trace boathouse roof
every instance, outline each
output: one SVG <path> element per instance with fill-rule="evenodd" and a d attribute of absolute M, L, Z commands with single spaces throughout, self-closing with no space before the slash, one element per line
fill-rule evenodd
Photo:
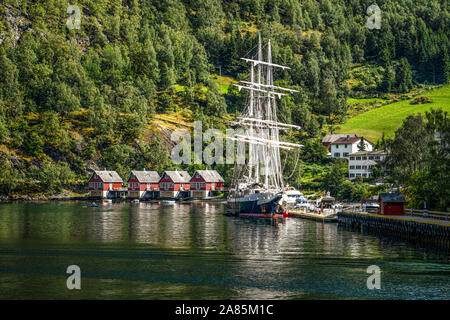
<path fill-rule="evenodd" d="M 93 172 L 104 182 L 111 183 L 117 182 L 118 183 L 122 183 L 123 181 L 119 174 L 115 171 L 101 170 L 103 171 L 97 170 Z"/>
<path fill-rule="evenodd" d="M 406 201 L 403 195 L 402 194 L 390 193 L 382 193 L 378 196 L 380 197 L 382 202 L 393 202 L 402 203 L 406 203 Z"/>
<path fill-rule="evenodd" d="M 224 182 L 224 180 L 219 173 L 215 170 L 196 170 L 193 176 L 193 177 L 197 174 L 201 176 L 205 181 L 206 182 Z"/>
<path fill-rule="evenodd" d="M 166 171 L 162 174 L 164 175 L 165 174 L 169 176 L 174 183 L 189 183 L 191 177 L 187 171 Z"/>
<path fill-rule="evenodd" d="M 131 178 L 131 175 L 134 175 L 139 182 L 144 183 L 158 183 L 160 179 L 160 177 L 157 171 L 136 171 L 136 170 L 131 172 L 130 176 Z"/>

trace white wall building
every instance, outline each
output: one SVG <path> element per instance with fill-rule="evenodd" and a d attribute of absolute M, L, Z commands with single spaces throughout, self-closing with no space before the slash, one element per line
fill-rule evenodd
<path fill-rule="evenodd" d="M 373 151 L 373 144 L 369 141 L 363 138 L 355 137 L 357 136 L 347 135 L 349 136 L 342 137 L 338 139 L 330 144 L 331 148 L 330 152 L 332 158 L 342 158 L 349 159 L 349 155 L 352 153 L 358 152 L 358 145 L 362 139 L 364 139 L 365 151 Z"/>
<path fill-rule="evenodd" d="M 373 167 L 377 165 L 377 163 L 385 159 L 387 153 L 384 151 L 362 151 L 349 154 L 349 169 L 348 178 L 351 180 L 355 178 L 356 176 L 369 177 L 372 175 L 372 171 Z"/>

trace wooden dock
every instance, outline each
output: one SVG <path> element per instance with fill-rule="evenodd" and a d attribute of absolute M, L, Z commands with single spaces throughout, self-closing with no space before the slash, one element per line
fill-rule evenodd
<path fill-rule="evenodd" d="M 327 215 L 314 213 L 310 212 L 306 212 L 299 210 L 291 210 L 289 211 L 288 212 L 288 217 L 299 218 L 316 221 L 323 222 L 323 223 L 328 222 L 338 222 L 338 218 L 336 214 L 331 215 Z"/>
<path fill-rule="evenodd" d="M 361 231 L 367 231 L 371 233 L 393 236 L 405 240 L 430 244 L 450 249 L 450 221 L 448 220 L 427 217 L 407 216 L 408 215 L 396 216 L 382 215 L 362 212 L 343 211 L 338 213 L 338 217 L 339 223 Z"/>

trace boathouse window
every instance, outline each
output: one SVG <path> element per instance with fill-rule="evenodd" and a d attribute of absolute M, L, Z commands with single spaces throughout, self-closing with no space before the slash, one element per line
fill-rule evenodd
<path fill-rule="evenodd" d="M 355 166 L 350 166 L 350 169 L 355 169 Z"/>
<path fill-rule="evenodd" d="M 356 160 L 361 160 L 361 157 L 356 157 Z"/>
<path fill-rule="evenodd" d="M 361 169 L 361 166 L 356 166 L 356 169 Z"/>
<path fill-rule="evenodd" d="M 363 167 L 362 165 L 362 169 L 367 169 L 367 166 L 364 165 Z"/>
<path fill-rule="evenodd" d="M 369 160 L 373 160 L 375 158 L 373 156 L 369 156 Z"/>
<path fill-rule="evenodd" d="M 367 158 L 368 157 L 364 156 L 363 155 L 362 160 L 367 160 Z"/>
<path fill-rule="evenodd" d="M 375 159 L 378 160 L 380 159 L 380 156 L 375 156 Z"/>
<path fill-rule="evenodd" d="M 343 155 L 344 157 L 348 157 L 349 153 L 347 152 L 346 151 Z"/>
<path fill-rule="evenodd" d="M 350 173 L 350 177 L 355 177 L 355 174 L 354 173 Z"/>
<path fill-rule="evenodd" d="M 336 157 L 340 157 L 340 153 L 335 153 L 334 156 Z"/>
<path fill-rule="evenodd" d="M 352 156 L 351 158 L 350 156 L 350 160 L 355 160 L 355 157 Z"/>
<path fill-rule="evenodd" d="M 339 145 L 336 145 L 336 149 L 340 148 L 339 147 Z"/>

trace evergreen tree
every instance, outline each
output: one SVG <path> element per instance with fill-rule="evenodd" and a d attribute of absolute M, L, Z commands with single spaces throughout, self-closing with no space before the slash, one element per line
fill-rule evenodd
<path fill-rule="evenodd" d="M 358 151 L 365 151 L 366 149 L 364 137 L 361 137 L 360 142 L 359 141 L 357 148 L 358 146 Z"/>
<path fill-rule="evenodd" d="M 381 84 L 381 88 L 380 89 L 384 92 L 392 92 L 392 90 L 395 84 L 395 74 L 393 70 L 391 65 L 386 65 L 384 69 L 383 78 L 383 80 Z"/>
<path fill-rule="evenodd" d="M 410 66 L 407 59 L 406 58 L 402 58 L 399 66 L 396 73 L 396 83 L 397 89 L 401 92 L 408 92 L 412 87 L 412 74 Z"/>

